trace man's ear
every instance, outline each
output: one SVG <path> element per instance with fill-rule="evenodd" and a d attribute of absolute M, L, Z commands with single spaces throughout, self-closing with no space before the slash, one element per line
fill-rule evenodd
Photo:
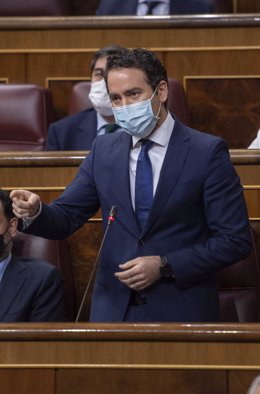
<path fill-rule="evenodd" d="M 157 89 L 157 93 L 161 102 L 164 103 L 167 101 L 168 97 L 168 83 L 166 81 L 162 80 L 159 84 L 158 88 Z"/>
<path fill-rule="evenodd" d="M 9 229 L 11 237 L 14 237 L 16 235 L 18 223 L 18 218 L 15 217 L 11 219 L 9 223 Z"/>

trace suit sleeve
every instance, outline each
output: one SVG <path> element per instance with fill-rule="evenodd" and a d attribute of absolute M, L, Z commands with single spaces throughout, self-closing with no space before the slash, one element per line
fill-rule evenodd
<path fill-rule="evenodd" d="M 251 251 L 251 234 L 246 205 L 244 199 L 243 192 L 238 175 L 236 173 L 230 160 L 228 151 L 223 141 L 218 141 L 209 152 L 205 167 L 205 171 L 203 193 L 203 203 L 208 227 L 210 231 L 210 235 L 205 242 L 194 244 L 189 247 L 175 251 L 167 256 L 173 268 L 176 278 L 176 286 L 180 288 L 186 288 L 192 286 L 212 273 L 236 262 L 248 256 Z"/>

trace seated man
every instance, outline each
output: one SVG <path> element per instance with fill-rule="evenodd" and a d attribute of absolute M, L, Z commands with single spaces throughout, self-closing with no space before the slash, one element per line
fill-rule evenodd
<path fill-rule="evenodd" d="M 17 257 L 12 256 L 11 252 L 12 246 L 12 240 L 16 233 L 18 220 L 14 215 L 12 209 L 12 202 L 7 191 L 0 190 L 0 294 L 1 298 L 0 311 L 0 322 L 37 322 L 64 321 L 64 300 L 63 285 L 58 270 L 52 265 L 46 262 L 33 259 Z"/>
<path fill-rule="evenodd" d="M 110 101 L 102 74 L 104 70 L 108 56 L 115 54 L 124 48 L 119 47 L 121 46 L 112 45 L 101 49 L 94 56 L 91 66 L 91 90 L 89 96 L 94 108 L 87 109 L 78 113 L 64 118 L 54 123 L 49 127 L 48 134 L 48 138 L 46 148 L 48 150 L 90 150 L 93 142 L 97 135 L 105 134 L 107 125 L 114 124 L 114 118 Z"/>
<path fill-rule="evenodd" d="M 191 14 L 199 14 L 212 13 L 216 12 L 216 9 L 214 0 L 164 0 L 158 1 L 148 0 L 101 0 L 98 8 L 96 14 L 101 16 L 104 15 L 136 15 L 140 16 L 152 14 L 154 15 L 158 15 Z"/>
<path fill-rule="evenodd" d="M 248 147 L 248 149 L 260 149 L 260 129 L 259 129 L 256 137 L 251 143 Z"/>

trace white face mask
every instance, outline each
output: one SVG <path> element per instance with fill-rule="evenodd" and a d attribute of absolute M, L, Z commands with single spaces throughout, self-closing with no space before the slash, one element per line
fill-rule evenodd
<path fill-rule="evenodd" d="M 101 80 L 96 82 L 92 82 L 90 91 L 89 95 L 89 99 L 91 100 L 93 106 L 99 114 L 105 116 L 109 116 L 113 115 L 112 107 L 111 102 L 109 96 L 107 92 L 105 80 L 103 79 Z"/>

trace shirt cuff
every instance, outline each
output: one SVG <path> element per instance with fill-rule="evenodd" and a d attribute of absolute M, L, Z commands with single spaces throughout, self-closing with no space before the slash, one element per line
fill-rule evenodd
<path fill-rule="evenodd" d="M 40 204 L 38 212 L 33 216 L 28 217 L 24 218 L 22 218 L 22 221 L 23 225 L 22 230 L 23 230 L 27 229 L 40 214 L 41 214 L 42 210 L 42 204 L 40 200 Z"/>

